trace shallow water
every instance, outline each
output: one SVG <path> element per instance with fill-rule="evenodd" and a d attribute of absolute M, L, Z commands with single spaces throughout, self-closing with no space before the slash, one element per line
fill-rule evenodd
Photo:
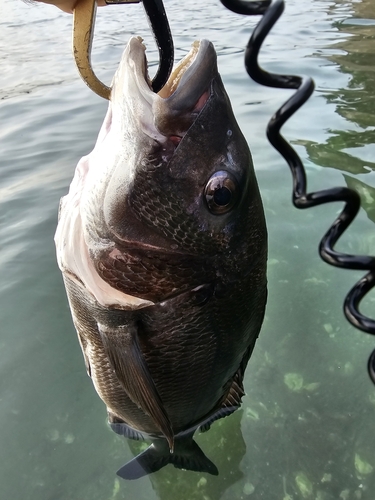
<path fill-rule="evenodd" d="M 9 0 L 2 2 L 0 24 L 0 123 L 0 223 L 0 328 L 0 481 L 2 498 L 91 500 L 146 499 L 217 500 L 254 498 L 272 500 L 310 499 L 319 500 L 373 500 L 375 493 L 375 389 L 367 377 L 366 362 L 375 340 L 349 326 L 342 314 L 343 297 L 361 274 L 332 268 L 320 261 L 317 250 L 319 240 L 340 209 L 339 205 L 298 211 L 291 206 L 291 179 L 287 166 L 265 139 L 266 122 L 291 92 L 263 88 L 250 81 L 243 68 L 243 49 L 256 20 L 228 13 L 218 0 L 165 1 L 175 41 L 177 59 L 184 55 L 195 38 L 211 38 L 217 49 L 220 70 L 241 128 L 249 141 L 265 206 L 270 238 L 269 297 L 265 323 L 246 374 L 243 410 L 213 425 L 211 430 L 196 439 L 221 472 L 217 478 L 167 467 L 152 476 L 133 482 L 119 481 L 114 472 L 137 451 L 137 444 L 122 440 L 107 428 L 105 408 L 88 380 L 55 259 L 53 239 L 59 198 L 66 193 L 78 159 L 92 149 L 106 109 L 106 103 L 88 90 L 78 77 L 70 51 L 71 18 L 48 6 L 33 7 Z M 338 247 L 347 252 L 374 253 L 375 141 L 374 39 L 375 11 L 372 1 L 314 0 L 289 0 L 284 15 L 267 39 L 260 60 L 270 71 L 312 75 L 318 88 L 311 99 L 284 128 L 283 133 L 293 143 L 306 164 L 310 190 L 345 184 L 359 189 L 364 203 L 361 213 Z M 94 67 L 103 80 L 109 84 L 127 39 L 134 33 L 145 37 L 149 59 L 154 66 L 158 58 L 140 5 L 99 9 L 93 59 Z M 362 309 L 371 315 L 375 297 L 372 293 Z"/>

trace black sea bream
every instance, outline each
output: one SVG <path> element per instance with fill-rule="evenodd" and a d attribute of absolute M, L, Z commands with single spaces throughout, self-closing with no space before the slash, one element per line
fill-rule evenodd
<path fill-rule="evenodd" d="M 119 476 L 132 479 L 157 470 L 169 463 L 181 468 L 217 474 L 217 469 L 192 439 L 196 429 L 207 430 L 212 422 L 235 411 L 241 405 L 244 372 L 262 323 L 266 300 L 267 237 L 263 210 L 248 146 L 235 120 L 229 100 L 218 72 L 214 46 L 208 41 L 195 42 L 189 54 L 177 65 L 165 87 L 156 95 L 151 89 L 144 46 L 140 38 L 131 38 L 114 78 L 111 101 L 94 150 L 79 161 L 68 195 L 62 198 L 56 235 L 57 259 L 63 275 L 72 314 L 88 372 L 100 397 L 107 406 L 109 422 L 115 432 L 134 439 L 149 439 L 153 442 L 148 449 L 119 470 Z"/>

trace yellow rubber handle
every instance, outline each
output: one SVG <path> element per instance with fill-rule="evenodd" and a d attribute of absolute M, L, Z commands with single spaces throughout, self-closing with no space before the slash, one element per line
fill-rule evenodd
<path fill-rule="evenodd" d="M 81 0 L 74 10 L 73 31 L 73 51 L 76 64 L 81 77 L 91 90 L 101 97 L 110 100 L 111 88 L 102 83 L 97 77 L 94 72 L 91 65 L 91 49 L 94 32 L 96 9 L 97 9 L 96 0 Z"/>

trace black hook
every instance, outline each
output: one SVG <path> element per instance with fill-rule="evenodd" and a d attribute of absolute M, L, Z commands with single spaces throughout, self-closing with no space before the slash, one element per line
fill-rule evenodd
<path fill-rule="evenodd" d="M 143 4 L 158 48 L 160 61 L 158 70 L 152 82 L 152 88 L 155 93 L 159 92 L 165 85 L 172 71 L 174 59 L 174 50 L 173 41 L 167 17 L 162 0 L 143 0 Z"/>

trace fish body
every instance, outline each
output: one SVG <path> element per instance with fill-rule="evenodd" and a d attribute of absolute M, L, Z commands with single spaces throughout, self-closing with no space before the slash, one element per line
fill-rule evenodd
<path fill-rule="evenodd" d="M 68 195 L 61 199 L 58 225 L 55 238 L 58 263 L 63 275 L 72 314 L 88 372 L 99 395 L 107 407 L 110 425 L 115 432 L 134 439 L 152 439 L 153 445 L 117 472 L 123 477 L 136 478 L 172 463 L 177 467 L 217 474 L 217 470 L 192 439 L 195 429 L 207 430 L 212 422 L 235 411 L 241 405 L 244 372 L 262 324 L 267 295 L 266 280 L 267 236 L 262 205 L 248 146 L 235 120 L 229 100 L 218 72 L 215 49 L 209 41 L 195 42 L 189 54 L 177 65 L 165 87 L 157 95 L 151 91 L 144 46 L 140 38 L 132 38 L 128 43 L 113 81 L 111 102 L 94 150 L 79 162 Z"/>

